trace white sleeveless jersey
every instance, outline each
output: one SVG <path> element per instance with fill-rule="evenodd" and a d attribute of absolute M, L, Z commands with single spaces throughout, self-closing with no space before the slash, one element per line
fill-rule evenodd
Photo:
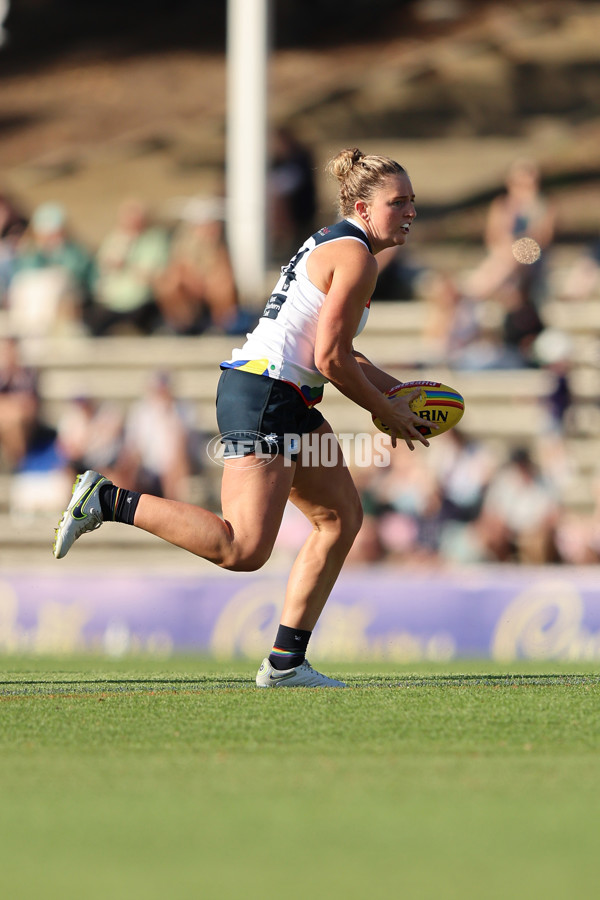
<path fill-rule="evenodd" d="M 316 367 L 314 355 L 319 315 L 326 295 L 311 282 L 307 273 L 307 260 L 315 248 L 326 242 L 344 239 L 359 240 L 372 252 L 367 235 L 360 227 L 349 220 L 343 220 L 335 225 L 323 228 L 308 239 L 288 264 L 281 269 L 281 275 L 257 325 L 242 347 L 233 351 L 231 360 L 222 363 L 220 368 L 235 368 L 288 382 L 299 390 L 308 406 L 312 407 L 321 400 L 326 379 Z M 356 334 L 360 333 L 366 324 L 370 303 L 370 299 L 366 306 Z"/>

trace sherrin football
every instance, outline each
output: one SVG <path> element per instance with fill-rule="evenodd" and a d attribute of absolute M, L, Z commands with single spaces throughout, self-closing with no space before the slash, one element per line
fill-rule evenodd
<path fill-rule="evenodd" d="M 409 404 L 412 411 L 419 415 L 424 424 L 416 429 L 425 437 L 429 438 L 442 434 L 458 424 L 464 413 L 464 399 L 457 391 L 447 385 L 438 382 L 428 381 L 412 381 L 400 384 L 385 392 L 387 396 L 391 398 L 412 393 L 419 388 L 420 392 Z M 377 428 L 390 435 L 390 429 L 383 423 L 379 417 L 373 416 L 373 421 Z M 437 430 L 428 426 L 427 421 L 438 424 Z"/>

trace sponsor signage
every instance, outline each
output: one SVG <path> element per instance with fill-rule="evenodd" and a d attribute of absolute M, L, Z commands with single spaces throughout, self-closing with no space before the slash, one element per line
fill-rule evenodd
<path fill-rule="evenodd" d="M 592 569 L 520 569 L 491 567 L 437 575 L 413 574 L 403 569 L 348 569 L 342 573 L 311 641 L 311 658 L 322 660 L 443 661 L 461 658 L 488 658 L 496 660 L 600 660 L 600 582 Z M 228 573 L 215 577 L 180 575 L 61 575 L 13 573 L 0 578 L 0 653 L 54 654 L 94 651 L 118 656 L 138 652 L 167 656 L 176 652 L 192 651 L 224 658 L 261 658 L 270 647 L 278 624 L 286 576 Z"/>

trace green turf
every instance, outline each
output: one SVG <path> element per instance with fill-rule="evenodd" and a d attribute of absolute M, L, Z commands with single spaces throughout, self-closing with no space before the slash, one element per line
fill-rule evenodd
<path fill-rule="evenodd" d="M 411 668 L 325 666 L 327 673 L 348 678 L 351 691 L 257 690 L 252 686 L 253 666 L 194 660 L 28 660 L 0 657 L 0 886 L 2 897 L 72 900 L 186 898 L 332 898 L 403 897 L 418 900 L 592 897 L 596 892 L 597 821 L 600 791 L 600 676 L 591 668 L 550 665 L 503 667 L 483 663 Z"/>

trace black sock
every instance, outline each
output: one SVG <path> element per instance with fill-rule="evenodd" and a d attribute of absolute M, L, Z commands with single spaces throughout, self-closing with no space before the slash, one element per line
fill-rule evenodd
<path fill-rule="evenodd" d="M 99 494 L 101 510 L 104 521 L 114 521 L 132 525 L 134 524 L 134 517 L 141 494 L 134 491 L 128 491 L 111 484 L 100 487 Z"/>
<path fill-rule="evenodd" d="M 274 645 L 268 658 L 273 668 L 280 670 L 296 667 L 304 661 L 308 643 L 312 632 L 280 625 L 279 626 Z"/>

